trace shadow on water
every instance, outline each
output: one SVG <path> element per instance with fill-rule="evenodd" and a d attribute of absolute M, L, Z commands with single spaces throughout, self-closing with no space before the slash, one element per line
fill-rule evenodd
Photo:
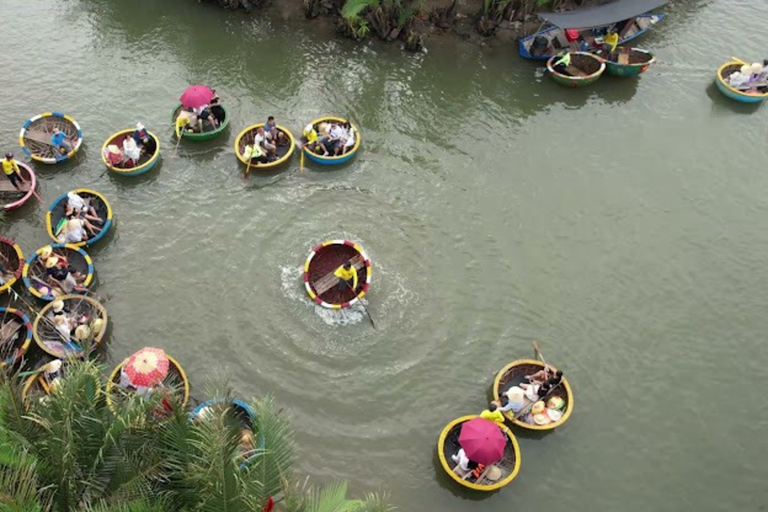
<path fill-rule="evenodd" d="M 739 114 L 752 114 L 758 110 L 761 107 L 762 103 L 741 103 L 726 97 L 719 90 L 713 80 L 707 87 L 706 90 L 707 95 L 712 101 L 712 109 L 713 113 L 719 113 L 725 111 L 727 111 Z"/>
<path fill-rule="evenodd" d="M 439 486 L 447 490 L 457 497 L 466 500 L 480 502 L 496 494 L 504 488 L 489 492 L 473 490 L 462 486 L 455 481 L 447 474 L 440 461 L 437 448 L 433 452 L 433 464 L 435 472 L 435 477 Z"/>

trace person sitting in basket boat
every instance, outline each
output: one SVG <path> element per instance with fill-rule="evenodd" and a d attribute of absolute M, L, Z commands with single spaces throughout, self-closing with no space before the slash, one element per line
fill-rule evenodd
<path fill-rule="evenodd" d="M 144 125 L 140 121 L 136 125 L 135 129 L 131 135 L 137 145 L 141 145 L 144 139 L 149 138 L 149 134 Z"/>
<path fill-rule="evenodd" d="M 243 155 L 246 160 L 250 160 L 254 164 L 267 164 L 270 160 L 266 154 L 266 152 L 257 144 L 251 144 L 244 147 Z"/>
<path fill-rule="evenodd" d="M 99 222 L 103 222 L 103 220 L 99 218 L 94 207 L 87 203 L 80 195 L 75 192 L 69 192 L 67 195 L 67 205 L 65 211 L 66 218 L 80 217 Z"/>
<path fill-rule="evenodd" d="M 358 278 L 356 269 L 352 265 L 350 261 L 347 261 L 333 273 L 335 277 L 339 278 L 338 289 L 343 290 L 350 288 L 354 293 L 358 285 Z"/>
<path fill-rule="evenodd" d="M 343 133 L 342 144 L 342 149 L 341 154 L 344 154 L 350 151 L 355 144 L 355 136 L 356 136 L 354 128 L 348 120 L 342 126 Z"/>
<path fill-rule="evenodd" d="M 343 146 L 345 133 L 339 123 L 333 122 L 329 134 L 328 142 L 325 147 L 330 151 L 333 151 L 334 156 L 340 155 Z"/>
<path fill-rule="evenodd" d="M 194 127 L 197 123 L 197 118 L 193 113 L 183 109 L 181 109 L 176 119 L 175 123 L 175 127 L 177 136 L 180 136 L 181 131 L 185 130 L 189 132 L 194 132 Z"/>
<path fill-rule="evenodd" d="M 258 146 L 263 150 L 270 161 L 277 160 L 277 149 L 275 145 L 268 140 L 266 132 L 263 126 L 257 127 L 256 133 L 254 137 L 253 143 Z"/>
<path fill-rule="evenodd" d="M 71 141 L 67 137 L 65 133 L 58 128 L 54 128 L 52 132 L 51 139 L 51 145 L 63 154 L 69 153 L 74 147 Z"/>
<path fill-rule="evenodd" d="M 78 243 L 84 241 L 86 241 L 97 234 L 101 229 L 89 223 L 87 219 L 79 218 L 72 218 L 68 220 L 65 228 L 60 235 L 58 239 L 60 243 Z"/>
<path fill-rule="evenodd" d="M 492 421 L 498 424 L 504 424 L 505 419 L 502 413 L 495 402 L 491 402 L 488 409 L 484 410 L 480 413 L 480 417 L 487 420 Z"/>
<path fill-rule="evenodd" d="M 14 273 L 7 270 L 10 265 L 10 260 L 0 252 L 0 284 L 5 284 L 13 277 Z"/>
<path fill-rule="evenodd" d="M 302 133 L 302 147 L 306 148 L 314 153 L 323 154 L 327 156 L 328 154 L 323 145 L 319 143 L 318 134 L 311 123 L 306 125 Z"/>
<path fill-rule="evenodd" d="M 226 112 L 220 103 L 220 99 L 217 94 L 211 101 L 210 105 L 210 109 L 211 113 L 214 117 L 217 123 L 217 126 L 221 126 L 221 125 L 225 120 L 226 116 Z"/>
<path fill-rule="evenodd" d="M 3 171 L 5 175 L 16 189 L 20 190 L 20 184 L 24 181 L 20 173 L 20 170 L 18 165 L 14 158 L 13 153 L 6 153 L 5 158 L 2 162 Z"/>
<path fill-rule="evenodd" d="M 281 131 L 277 128 L 275 119 L 273 116 L 269 116 L 267 122 L 264 127 L 266 135 L 268 141 L 277 146 L 286 146 L 288 143 L 288 139 L 286 135 Z"/>
<path fill-rule="evenodd" d="M 123 140 L 122 146 L 124 157 L 125 163 L 133 167 L 137 165 L 141 157 L 141 151 L 135 139 L 131 136 L 126 136 Z"/>
<path fill-rule="evenodd" d="M 51 256 L 45 263 L 47 275 L 51 284 L 58 287 L 67 294 L 75 292 L 78 293 L 84 293 L 88 290 L 81 284 L 85 277 L 78 273 L 80 280 L 77 275 L 68 268 L 59 266 L 59 259 L 55 256 Z"/>
<path fill-rule="evenodd" d="M 216 129 L 218 125 L 216 119 L 211 112 L 209 103 L 196 108 L 192 109 L 197 118 L 198 131 L 201 133 L 205 131 L 204 120 L 210 125 L 212 129 Z"/>
<path fill-rule="evenodd" d="M 541 398 L 545 397 L 551 391 L 551 386 L 547 381 L 542 384 L 530 384 L 522 383 L 518 385 L 525 393 L 526 398 L 532 401 L 537 401 Z"/>
<path fill-rule="evenodd" d="M 561 57 L 553 62 L 553 68 L 557 73 L 569 76 L 571 75 L 567 71 L 567 67 L 570 66 L 571 60 L 571 56 L 570 52 L 565 52 Z"/>
<path fill-rule="evenodd" d="M 150 157 L 154 155 L 157 150 L 157 145 L 155 139 L 147 134 L 146 137 L 141 140 L 140 148 L 142 156 Z"/>
<path fill-rule="evenodd" d="M 519 412 L 525 407 L 525 395 L 523 390 L 518 386 L 512 386 L 507 392 L 500 397 L 500 401 L 496 402 L 491 402 L 496 404 L 499 412 L 503 412 L 512 411 L 514 414 Z"/>

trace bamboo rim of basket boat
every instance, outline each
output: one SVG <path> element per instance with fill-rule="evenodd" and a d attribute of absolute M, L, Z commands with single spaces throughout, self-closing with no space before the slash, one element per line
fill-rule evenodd
<path fill-rule="evenodd" d="M 511 443 L 514 459 L 514 465 L 507 476 L 492 484 L 484 485 L 473 483 L 463 479 L 452 470 L 455 464 L 451 465 L 453 461 L 449 461 L 445 454 L 445 446 L 446 440 L 453 430 L 458 426 L 468 421 L 480 417 L 476 415 L 467 415 L 455 419 L 448 424 L 442 431 L 438 440 L 437 449 L 440 462 L 443 469 L 453 480 L 463 486 L 474 490 L 487 492 L 497 490 L 511 483 L 518 475 L 521 463 L 521 456 L 518 441 L 507 425 L 497 424 Z M 505 450 L 505 459 L 507 452 L 506 447 Z"/>
<path fill-rule="evenodd" d="M 350 159 L 359 149 L 362 141 L 360 132 L 358 126 L 350 122 L 351 126 L 355 130 L 356 139 L 354 144 L 351 149 L 342 155 L 334 156 L 326 156 L 311 152 L 308 148 L 305 147 L 301 149 L 307 154 L 312 156 L 312 157 L 330 164 L 342 160 Z M 347 119 L 333 116 L 325 116 L 311 121 L 314 130 L 321 122 L 333 122 L 344 123 L 348 121 Z"/>
<path fill-rule="evenodd" d="M 295 139 L 292 133 L 286 128 L 280 125 L 276 125 L 275 128 L 285 134 L 289 140 L 288 148 L 286 152 L 276 160 L 265 164 L 257 163 L 259 164 L 251 163 L 251 169 L 260 170 L 274 168 L 286 163 L 290 159 L 294 152 L 295 148 Z M 241 143 L 245 137 L 266 124 L 264 123 L 259 123 L 250 126 L 241 131 L 237 137 L 234 146 L 238 160 L 244 165 L 248 166 L 248 161 L 242 154 L 244 148 L 247 143 L 243 143 L 241 149 Z"/>
<path fill-rule="evenodd" d="M 598 64 L 598 69 L 590 74 L 584 76 L 576 77 L 570 75 L 566 75 L 558 72 L 554 69 L 553 64 L 555 60 L 560 58 L 560 56 L 556 55 L 547 60 L 546 67 L 550 73 L 565 80 L 574 81 L 580 81 L 587 80 L 598 77 L 605 71 L 606 65 L 603 59 L 588 52 L 576 51 L 578 52 L 569 52 L 573 59 L 573 56 L 579 56 L 593 60 Z M 583 71 L 580 67 L 579 70 Z"/>
<path fill-rule="evenodd" d="M 10 211 L 19 208 L 27 202 L 35 193 L 37 186 L 37 179 L 35 174 L 31 167 L 25 163 L 17 160 L 16 162 L 22 176 L 29 184 L 29 188 L 22 197 L 14 201 L 5 204 L 2 208 L 6 211 Z"/>
<path fill-rule="evenodd" d="M 22 127 L 19 136 L 20 145 L 23 151 L 34 160 L 48 164 L 55 164 L 67 160 L 76 154 L 82 145 L 83 139 L 82 131 L 80 125 L 71 117 L 65 114 L 57 112 L 45 112 L 26 121 Z M 61 129 L 63 126 L 56 126 L 56 123 L 63 123 L 64 128 L 68 123 L 73 129 L 68 131 L 67 138 L 71 138 L 76 135 L 76 139 L 71 150 L 65 154 L 58 154 L 53 151 L 54 146 L 47 142 L 43 142 L 29 139 L 29 145 L 25 139 L 27 139 L 26 135 L 30 128 L 38 123 L 47 124 L 51 124 Z M 51 157 L 39 156 L 40 150 L 36 149 L 42 146 L 46 147 L 45 151 L 50 151 Z M 47 137 L 52 132 L 43 132 Z"/>
<path fill-rule="evenodd" d="M 220 104 L 225 113 L 224 122 L 214 129 L 209 131 L 199 132 L 189 132 L 182 130 L 180 133 L 182 138 L 190 140 L 196 140 L 200 141 L 207 140 L 214 138 L 221 134 L 228 127 L 230 120 L 229 112 L 225 105 Z M 180 112 L 184 107 L 180 102 L 173 108 L 172 113 L 171 122 L 175 135 L 176 125 L 176 120 Z"/>
<path fill-rule="evenodd" d="M 158 160 L 160 153 L 160 140 L 153 132 L 146 130 L 148 135 L 156 142 L 156 149 L 153 155 L 145 162 L 133 167 L 116 167 L 110 164 L 107 158 L 108 147 L 115 139 L 129 134 L 132 135 L 135 130 L 131 129 L 126 129 L 112 134 L 104 143 L 102 147 L 101 156 L 103 162 L 109 170 L 121 174 L 134 174 L 153 166 Z"/>
<path fill-rule="evenodd" d="M 0 316 L 0 326 L 6 323 L 6 315 L 12 315 L 14 321 L 19 322 L 25 328 L 26 333 L 21 345 L 15 348 L 13 357 L 6 357 L 0 360 L 0 369 L 19 360 L 28 350 L 32 340 L 32 325 L 28 315 L 23 311 L 15 308 L 7 307 L 0 307 L 0 312 L 3 312 Z M 20 342 L 16 341 L 13 345 L 16 346 Z"/>
<path fill-rule="evenodd" d="M 571 415 L 574 405 L 574 398 L 573 393 L 567 379 L 563 377 L 562 382 L 560 386 L 565 390 L 566 398 L 565 411 L 560 419 L 545 425 L 530 424 L 519 419 L 511 411 L 503 412 L 506 419 L 519 427 L 531 430 L 551 430 L 565 423 Z M 524 359 L 511 362 L 502 368 L 496 375 L 493 386 L 493 392 L 494 400 L 500 400 L 500 395 L 499 391 L 502 379 L 504 379 L 510 371 L 523 365 L 533 365 L 542 370 L 545 366 L 543 362 L 533 359 Z M 557 371 L 556 367 L 549 365 L 553 370 Z"/>
<path fill-rule="evenodd" d="M 57 243 L 46 246 L 40 248 L 28 258 L 24 265 L 22 273 L 22 278 L 27 289 L 36 297 L 46 301 L 50 301 L 55 300 L 55 296 L 42 294 L 32 281 L 38 275 L 31 275 L 34 266 L 45 247 L 51 247 L 53 256 L 57 254 L 57 250 L 61 252 L 71 251 L 70 254 L 75 253 L 82 257 L 86 267 L 86 278 L 81 285 L 87 287 L 91 284 L 95 272 L 92 259 L 84 249 L 73 244 L 61 244 Z M 69 261 L 71 256 L 66 256 Z"/>
<path fill-rule="evenodd" d="M 372 264 L 370 259 L 364 249 L 357 243 L 347 240 L 327 240 L 313 248 L 305 262 L 303 272 L 303 279 L 306 291 L 311 299 L 317 304 L 328 309 L 342 309 L 350 307 L 360 301 L 366 294 L 370 287 L 372 275 Z M 330 303 L 324 300 L 315 292 L 314 283 L 310 283 L 310 267 L 314 259 L 325 249 L 334 245 L 339 245 L 349 247 L 355 250 L 363 260 L 363 264 L 365 268 L 365 281 L 362 287 L 355 297 L 346 302 L 340 303 Z"/>
<path fill-rule="evenodd" d="M 100 319 L 103 321 L 101 329 L 98 333 L 92 333 L 92 338 L 88 353 L 95 351 L 101 344 L 106 333 L 108 322 L 108 314 L 106 308 L 98 301 L 90 297 L 83 295 L 70 294 L 57 297 L 57 300 L 48 303 L 35 315 L 35 319 L 33 323 L 33 334 L 36 344 L 46 353 L 60 359 L 73 356 L 82 357 L 87 355 L 84 350 L 77 352 L 58 352 L 49 348 L 45 341 L 61 342 L 61 337 L 49 340 L 42 339 L 40 331 L 42 325 L 52 329 L 52 321 L 46 317 L 47 313 L 51 311 L 56 301 L 63 301 L 66 309 L 70 302 L 75 302 L 75 308 L 69 312 L 69 315 L 75 315 L 80 314 L 79 310 L 85 303 L 92 309 L 91 316 L 91 320 Z"/>
<path fill-rule="evenodd" d="M 8 274 L 12 272 L 12 277 L 8 279 L 8 281 L 0 287 L 0 293 L 7 291 L 21 278 L 24 264 L 24 257 L 20 246 L 13 241 L 4 237 L 0 237 L 0 251 L 10 262 L 12 257 L 16 258 L 18 262 L 18 268 L 9 270 Z"/>
<path fill-rule="evenodd" d="M 748 94 L 740 90 L 733 87 L 728 83 L 723 75 L 728 68 L 733 67 L 733 71 L 739 70 L 746 63 L 739 61 L 728 61 L 719 67 L 717 72 L 716 77 L 720 84 L 734 94 L 748 98 L 768 98 L 768 89 L 765 93 L 755 94 Z"/>
<path fill-rule="evenodd" d="M 110 375 L 106 387 L 106 398 L 109 409 L 114 413 L 116 412 L 115 406 L 115 402 L 112 397 L 113 393 L 113 389 L 117 386 L 116 382 L 120 379 L 119 373 L 128 360 L 130 358 L 126 358 L 119 364 L 115 368 Z M 166 353 L 166 355 L 170 364 L 173 366 L 180 377 L 183 384 L 183 389 L 182 408 L 185 408 L 189 399 L 190 390 L 189 381 L 183 368 L 178 361 Z M 169 369 L 169 373 L 166 379 L 170 376 L 171 372 Z"/>
<path fill-rule="evenodd" d="M 54 211 L 61 202 L 67 200 L 67 193 L 73 192 L 79 195 L 85 195 L 95 197 L 101 201 L 106 209 L 106 216 L 99 232 L 91 238 L 80 242 L 69 244 L 79 247 L 93 244 L 105 236 L 111 227 L 113 218 L 113 212 L 109 203 L 104 195 L 91 189 L 82 188 L 69 191 L 56 199 L 46 213 L 46 229 L 50 238 L 54 240 L 57 244 L 59 241 L 54 230 L 52 215 Z"/>

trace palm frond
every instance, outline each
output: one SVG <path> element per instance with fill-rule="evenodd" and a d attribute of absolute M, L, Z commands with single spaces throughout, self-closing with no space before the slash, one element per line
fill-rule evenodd
<path fill-rule="evenodd" d="M 381 0 L 346 0 L 341 12 L 342 17 L 348 20 L 356 20 L 362 12 L 367 9 L 373 9 L 379 6 Z"/>

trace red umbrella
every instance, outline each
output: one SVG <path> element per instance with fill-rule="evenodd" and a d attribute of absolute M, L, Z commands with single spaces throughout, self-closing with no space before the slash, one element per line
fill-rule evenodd
<path fill-rule="evenodd" d="M 464 450 L 467 457 L 471 460 L 480 464 L 487 465 L 495 463 L 503 458 L 507 439 L 505 435 L 495 422 L 478 417 L 463 423 L 459 437 L 459 443 Z"/>
<path fill-rule="evenodd" d="M 169 361 L 167 356 L 163 350 L 157 348 L 145 347 L 132 355 L 125 364 L 124 370 L 131 386 L 138 387 L 151 387 L 155 386 L 164 380 L 168 373 L 169 367 Z"/>
<path fill-rule="evenodd" d="M 210 103 L 214 96 L 214 92 L 209 87 L 202 85 L 192 85 L 184 91 L 180 98 L 182 105 L 187 108 L 198 108 L 204 105 L 210 104 Z"/>

